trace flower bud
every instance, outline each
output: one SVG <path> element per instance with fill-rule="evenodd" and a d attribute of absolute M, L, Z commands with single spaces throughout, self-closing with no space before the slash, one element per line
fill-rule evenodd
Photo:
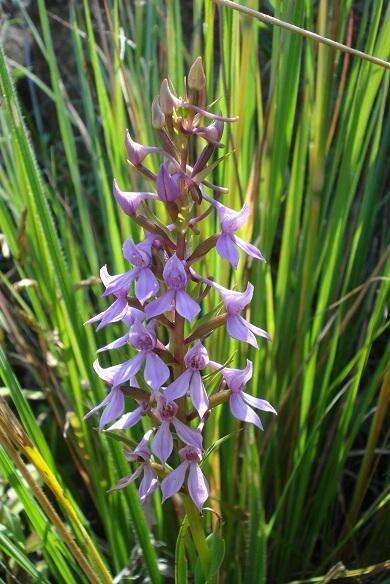
<path fill-rule="evenodd" d="M 161 150 L 157 147 L 152 147 L 144 146 L 136 142 L 131 138 L 130 134 L 127 129 L 126 133 L 125 144 L 128 160 L 135 166 L 139 166 L 143 161 L 148 154 L 158 152 Z"/>
<path fill-rule="evenodd" d="M 220 120 L 217 120 L 212 123 L 206 127 L 200 127 L 195 129 L 194 133 L 200 136 L 209 142 L 217 146 L 218 146 L 220 141 L 222 137 L 224 126 L 224 122 Z"/>
<path fill-rule="evenodd" d="M 170 175 L 168 169 L 167 163 L 163 163 L 160 167 L 156 180 L 156 187 L 158 196 L 162 201 L 167 202 L 172 202 L 176 200 L 180 195 L 180 189 L 178 179 L 178 174 L 174 175 Z"/>
<path fill-rule="evenodd" d="M 187 80 L 189 88 L 200 92 L 204 90 L 206 86 L 206 79 L 202 61 L 202 58 L 199 56 L 193 63 L 189 71 Z"/>
<path fill-rule="evenodd" d="M 161 129 L 164 127 L 165 123 L 165 116 L 160 106 L 159 97 L 157 96 L 153 99 L 152 106 L 152 126 L 156 129 Z"/>
<path fill-rule="evenodd" d="M 175 108 L 180 107 L 181 101 L 174 95 L 170 89 L 168 79 L 165 78 L 161 83 L 159 99 L 160 104 L 162 112 L 167 115 L 172 115 Z"/>

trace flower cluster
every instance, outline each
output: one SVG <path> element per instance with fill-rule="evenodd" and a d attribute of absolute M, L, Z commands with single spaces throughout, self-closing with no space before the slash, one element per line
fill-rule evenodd
<path fill-rule="evenodd" d="M 197 58 L 189 71 L 185 98 L 175 96 L 168 80 L 164 80 L 152 107 L 152 122 L 161 143 L 160 147 L 137 144 L 127 132 L 125 143 L 129 164 L 154 184 L 152 192 L 124 192 L 114 180 L 113 194 L 121 209 L 145 230 L 144 240 L 136 244 L 130 238 L 123 244 L 123 256 L 130 265 L 126 273 L 110 275 L 105 265 L 100 272 L 106 295 L 112 299 L 111 306 L 86 322 L 98 324 L 97 330 L 113 323 L 121 323 L 127 328 L 124 335 L 99 349 L 98 353 L 130 345 L 135 354 L 122 363 L 105 368 L 96 359 L 94 366 L 96 373 L 109 386 L 106 397 L 88 413 L 87 417 L 102 409 L 99 428 L 122 431 L 135 425 L 143 418 L 152 427 L 134 450 L 126 454 L 129 461 L 136 464 L 135 472 L 120 481 L 114 489 L 122 488 L 142 475 L 138 493 L 142 503 L 161 484 L 163 501 L 183 489 L 201 511 L 208 497 L 208 485 L 201 468 L 204 447 L 202 431 L 214 402 L 220 391 L 229 401 L 232 415 L 237 419 L 263 427 L 255 410 L 277 413 L 267 401 L 254 397 L 244 390 L 252 376 L 252 363 L 248 360 L 244 369 L 228 368 L 210 359 L 204 341 L 219 326 L 225 325 L 228 336 L 258 348 L 257 337 L 270 339 L 267 332 L 249 322 L 243 315 L 252 298 L 254 287 L 249 282 L 244 292 L 230 290 L 198 274 L 192 266 L 213 249 L 235 269 L 239 261 L 239 249 L 260 262 L 265 260 L 256 247 L 235 234 L 246 223 L 250 210 L 246 203 L 239 212 L 229 208 L 218 200 L 226 190 L 205 179 L 214 167 L 210 160 L 221 143 L 225 123 L 237 120 L 212 113 L 206 107 L 205 78 L 201 59 Z M 197 326 L 195 321 L 201 312 L 201 301 L 213 288 L 220 297 L 224 307 L 222 313 Z M 197 225 L 212 211 L 216 211 L 221 232 L 201 242 Z M 219 389 L 211 398 L 204 383 L 203 371 L 220 377 Z M 156 176 L 144 163 L 149 155 L 159 155 L 161 164 Z M 204 147 L 191 165 L 194 140 L 204 141 Z M 174 470 L 167 464 L 175 450 L 181 461 Z M 125 411 L 125 396 L 132 398 L 137 405 L 132 411 Z M 143 390 L 139 384 L 141 371 L 143 376 Z M 169 218 L 165 227 L 161 217 Z"/>

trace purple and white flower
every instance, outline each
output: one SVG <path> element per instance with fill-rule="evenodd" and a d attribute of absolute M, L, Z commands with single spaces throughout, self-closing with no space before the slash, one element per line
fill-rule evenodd
<path fill-rule="evenodd" d="M 120 365 L 117 365 L 106 368 L 102 368 L 98 360 L 94 361 L 93 366 L 96 372 L 103 381 L 112 386 L 109 392 L 103 401 L 90 410 L 84 417 L 86 420 L 102 408 L 103 410 L 99 423 L 99 430 L 102 431 L 105 425 L 118 418 L 123 414 L 124 408 L 124 396 L 118 384 L 115 384 L 115 376 L 118 372 Z M 131 378 L 131 385 L 134 387 L 139 387 L 135 378 Z"/>
<path fill-rule="evenodd" d="M 254 288 L 252 284 L 248 283 L 245 292 L 233 291 L 226 288 L 209 280 L 204 280 L 210 285 L 216 289 L 220 295 L 227 312 L 227 321 L 226 323 L 227 331 L 231 337 L 249 344 L 258 349 L 258 345 L 255 335 L 271 340 L 270 335 L 264 330 L 252 324 L 241 316 L 241 313 L 252 300 Z"/>
<path fill-rule="evenodd" d="M 137 355 L 119 366 L 114 381 L 115 385 L 119 385 L 135 377 L 145 362 L 144 375 L 145 382 L 152 388 L 154 394 L 160 388 L 169 377 L 170 373 L 169 368 L 159 356 L 155 353 L 155 348 L 165 348 L 157 339 L 155 332 L 155 322 L 153 321 L 144 326 L 137 320 L 128 333 L 112 342 L 99 349 L 98 352 L 119 348 L 129 343 L 138 351 Z"/>
<path fill-rule="evenodd" d="M 123 488 L 131 483 L 143 473 L 143 476 L 138 491 L 141 503 L 143 504 L 151 494 L 155 491 L 159 484 L 157 476 L 151 465 L 150 458 L 151 456 L 148 444 L 148 440 L 150 435 L 150 431 L 148 431 L 140 442 L 133 451 L 126 451 L 125 456 L 129 462 L 138 462 L 138 466 L 132 474 L 121 479 L 109 492 L 112 492 Z"/>
<path fill-rule="evenodd" d="M 116 200 L 119 205 L 126 214 L 130 216 L 135 216 L 137 213 L 138 207 L 140 203 L 146 200 L 156 199 L 158 198 L 156 193 L 146 192 L 125 192 L 121 191 L 115 179 L 113 185 L 113 193 Z"/>
<path fill-rule="evenodd" d="M 239 253 L 237 248 L 241 248 L 246 253 L 250 256 L 262 261 L 266 261 L 259 249 L 255 246 L 245 241 L 235 234 L 247 221 L 250 213 L 249 206 L 245 203 L 240 211 L 235 211 L 225 206 L 221 203 L 212 199 L 210 199 L 215 207 L 219 216 L 221 228 L 221 234 L 217 240 L 216 244 L 216 248 L 219 255 L 230 262 L 233 268 L 237 268 L 239 257 Z"/>
<path fill-rule="evenodd" d="M 186 444 L 201 449 L 202 447 L 202 434 L 198 429 L 194 429 L 187 426 L 177 418 L 178 406 L 174 401 L 169 401 L 163 396 L 159 396 L 157 400 L 157 407 L 154 411 L 155 415 L 162 421 L 157 431 L 152 444 L 152 451 L 160 460 L 164 464 L 172 453 L 173 447 L 173 440 L 171 432 L 171 426 L 172 424 L 178 436 Z"/>
<path fill-rule="evenodd" d="M 135 291 L 135 295 L 142 305 L 149 298 L 157 293 L 159 289 L 159 284 L 157 279 L 150 268 L 152 261 L 151 249 L 152 243 L 149 237 L 146 240 L 136 245 L 131 239 L 126 240 L 123 246 L 123 255 L 130 263 L 134 265 L 134 268 L 122 274 L 114 276 L 109 276 L 109 280 L 104 295 L 127 293 L 133 281 L 136 280 Z"/>
<path fill-rule="evenodd" d="M 197 342 L 186 354 L 184 358 L 184 363 L 186 367 L 185 371 L 174 381 L 166 389 L 164 393 L 165 398 L 169 400 L 174 400 L 184 396 L 187 392 L 190 396 L 193 404 L 202 419 L 208 409 L 209 405 L 208 397 L 201 376 L 200 371 L 206 367 L 209 361 L 208 352 L 201 342 Z"/>
<path fill-rule="evenodd" d="M 209 495 L 207 481 L 199 465 L 202 457 L 202 453 L 201 449 L 191 446 L 187 446 L 178 451 L 182 460 L 180 465 L 168 475 L 164 478 L 161 484 L 161 488 L 163 496 L 163 502 L 170 497 L 171 497 L 181 489 L 185 480 L 188 471 L 187 482 L 188 491 L 195 505 L 201 510 Z"/>
<path fill-rule="evenodd" d="M 145 308 L 145 313 L 147 318 L 151 318 L 157 316 L 174 309 L 184 318 L 191 322 L 200 311 L 200 307 L 185 290 L 189 279 L 184 266 L 184 260 L 180 260 L 174 253 L 166 263 L 163 272 L 163 277 L 168 289 L 163 295 L 149 303 Z"/>
<path fill-rule="evenodd" d="M 107 309 L 94 316 L 85 322 L 84 324 L 91 324 L 96 322 L 100 322 L 96 330 L 100 330 L 109 324 L 118 322 L 124 319 L 128 312 L 127 290 L 119 287 L 115 295 L 116 299 Z M 106 289 L 111 284 L 112 280 L 116 276 L 111 276 L 108 272 L 106 264 L 100 270 L 100 277 Z"/>
<path fill-rule="evenodd" d="M 229 400 L 231 412 L 236 419 L 254 424 L 261 429 L 263 429 L 262 423 L 259 417 L 253 409 L 254 408 L 259 410 L 278 414 L 273 407 L 268 401 L 254 397 L 244 391 L 245 386 L 252 377 L 253 371 L 252 361 L 248 360 L 245 369 L 223 368 L 221 372 L 227 386 L 232 392 Z M 217 370 L 223 366 L 215 362 L 210 362 L 210 366 Z"/>

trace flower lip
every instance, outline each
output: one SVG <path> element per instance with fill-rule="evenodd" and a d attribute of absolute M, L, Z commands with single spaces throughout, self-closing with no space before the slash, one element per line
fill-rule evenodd
<path fill-rule="evenodd" d="M 202 458 L 202 453 L 200 449 L 192 446 L 185 446 L 179 450 L 180 457 L 184 460 L 185 460 L 191 463 L 196 463 L 196 464 L 200 462 Z"/>
<path fill-rule="evenodd" d="M 181 262 L 175 253 L 167 262 L 164 268 L 163 275 L 165 281 L 170 289 L 175 290 L 181 290 L 185 288 L 188 281 L 188 276 L 187 276 L 182 260 Z"/>
<path fill-rule="evenodd" d="M 197 371 L 204 369 L 207 365 L 209 361 L 208 353 L 205 347 L 199 342 L 193 346 L 187 353 L 184 358 L 184 362 L 187 368 L 192 370 Z"/>
<path fill-rule="evenodd" d="M 167 401 L 164 399 L 160 399 L 158 410 L 160 416 L 163 421 L 169 421 L 173 419 L 176 415 L 178 408 L 177 404 L 173 401 Z"/>
<path fill-rule="evenodd" d="M 140 351 L 152 351 L 156 346 L 157 339 L 153 331 L 140 324 L 139 322 L 136 322 L 131 329 L 129 333 L 129 341 L 134 347 Z"/>

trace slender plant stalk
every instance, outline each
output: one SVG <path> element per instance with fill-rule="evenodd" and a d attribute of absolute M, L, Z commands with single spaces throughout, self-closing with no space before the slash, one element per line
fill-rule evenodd
<path fill-rule="evenodd" d="M 297 33 L 316 42 L 325 44 L 329 46 L 380 66 L 386 69 L 390 69 L 390 62 L 384 60 L 333 40 L 318 34 L 282 20 L 237 3 L 230 0 L 212 0 L 216 3 L 241 12 L 268 24 L 280 27 L 291 32 Z"/>

